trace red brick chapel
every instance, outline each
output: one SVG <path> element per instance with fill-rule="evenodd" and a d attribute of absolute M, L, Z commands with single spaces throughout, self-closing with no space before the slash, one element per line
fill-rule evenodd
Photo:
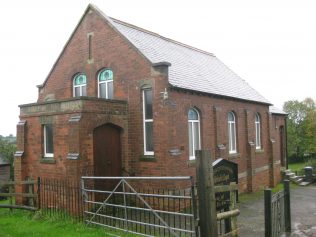
<path fill-rule="evenodd" d="M 238 164 L 238 184 L 241 192 L 254 191 L 266 186 L 273 186 L 280 181 L 280 169 L 286 162 L 285 122 L 286 114 L 279 110 L 224 64 L 213 54 L 164 37 L 130 24 L 108 17 L 95 6 L 89 5 L 81 18 L 45 80 L 38 88 L 38 99 L 36 103 L 20 105 L 20 120 L 17 126 L 17 152 L 15 156 L 15 180 L 38 177 L 79 179 L 81 175 L 112 176 L 180 176 L 195 175 L 195 149 L 211 149 L 212 159 L 224 158 Z"/>

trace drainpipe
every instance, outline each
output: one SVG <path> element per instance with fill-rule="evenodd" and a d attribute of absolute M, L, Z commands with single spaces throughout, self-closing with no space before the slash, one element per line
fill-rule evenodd
<path fill-rule="evenodd" d="M 286 114 L 285 119 L 285 143 L 286 149 L 285 149 L 286 165 L 286 169 L 288 169 L 288 143 L 287 128 L 287 118 L 288 120 L 287 116 L 288 117 Z"/>

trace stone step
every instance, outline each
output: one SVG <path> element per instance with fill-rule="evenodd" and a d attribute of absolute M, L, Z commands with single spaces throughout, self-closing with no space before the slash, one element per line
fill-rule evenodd
<path fill-rule="evenodd" d="M 288 178 L 292 178 L 296 176 L 296 174 L 292 172 L 292 173 L 285 174 L 290 177 Z"/>
<path fill-rule="evenodd" d="M 302 182 L 298 185 L 302 186 L 306 186 L 310 184 L 312 182 Z"/>

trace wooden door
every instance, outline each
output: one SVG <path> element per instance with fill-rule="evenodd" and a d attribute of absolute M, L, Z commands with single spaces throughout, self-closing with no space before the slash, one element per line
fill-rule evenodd
<path fill-rule="evenodd" d="M 110 124 L 106 124 L 96 128 L 93 133 L 94 157 L 94 176 L 121 176 L 122 165 L 121 158 L 121 144 L 120 133 L 121 129 L 114 125 Z M 117 182 L 107 182 L 101 181 L 103 182 L 97 182 L 101 185 L 96 185 L 100 188 L 105 189 L 109 189 L 113 188 Z"/>

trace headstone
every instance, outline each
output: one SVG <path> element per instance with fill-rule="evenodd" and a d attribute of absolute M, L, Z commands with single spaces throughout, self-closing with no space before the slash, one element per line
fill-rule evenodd
<path fill-rule="evenodd" d="M 228 185 L 232 182 L 238 183 L 238 164 L 222 158 L 218 159 L 213 162 L 214 180 L 214 185 L 218 186 L 219 185 Z M 228 192 L 224 192 L 220 193 L 216 193 L 215 195 L 216 201 L 216 207 L 217 211 L 226 210 L 230 209 L 229 208 L 230 202 L 230 193 Z"/>
<path fill-rule="evenodd" d="M 304 167 L 305 175 L 304 181 L 310 182 L 313 181 L 313 168 L 310 166 L 306 166 L 308 167 Z"/>

